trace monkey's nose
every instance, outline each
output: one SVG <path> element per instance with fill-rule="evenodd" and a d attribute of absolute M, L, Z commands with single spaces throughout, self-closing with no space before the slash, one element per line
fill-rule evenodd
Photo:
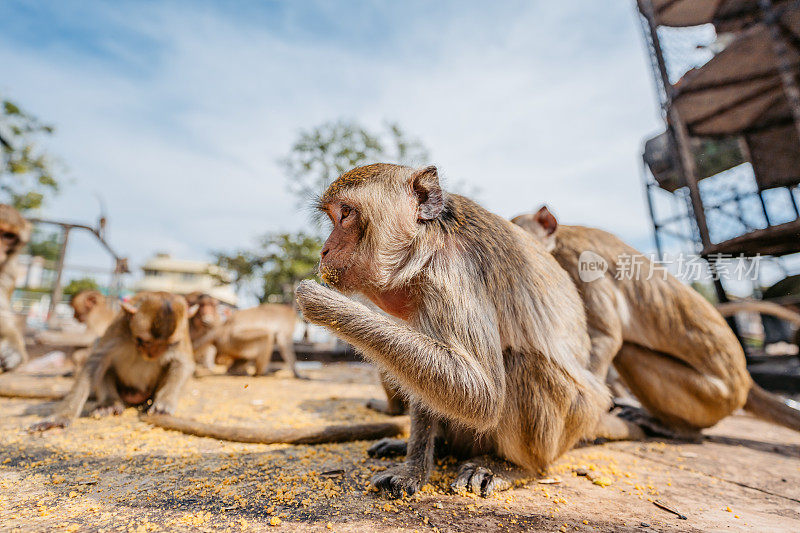
<path fill-rule="evenodd" d="M 323 258 L 323 260 L 328 253 L 330 249 L 326 246 L 322 249 L 321 254 L 321 258 Z"/>

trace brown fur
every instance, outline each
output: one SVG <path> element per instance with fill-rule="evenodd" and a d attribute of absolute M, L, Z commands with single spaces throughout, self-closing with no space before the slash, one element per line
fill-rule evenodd
<path fill-rule="evenodd" d="M 334 227 L 322 251 L 319 271 L 323 279 L 341 292 L 363 294 L 388 313 L 404 321 L 399 323 L 333 290 L 306 280 L 297 288 L 297 299 L 305 318 L 328 329 L 359 349 L 400 387 L 411 403 L 412 426 L 406 462 L 377 475 L 372 483 L 391 494 L 413 493 L 428 479 L 432 463 L 434 441 L 441 437 L 447 441 L 450 451 L 467 456 L 495 453 L 532 471 L 545 467 L 580 439 L 594 436 L 609 402 L 604 385 L 585 369 L 590 349 L 582 303 L 571 280 L 550 255 L 520 229 L 465 198 L 441 190 L 434 166 L 417 171 L 406 167 L 382 164 L 357 168 L 334 181 L 317 206 L 330 217 Z M 471 466 L 466 475 L 479 475 Z M 488 481 L 483 488 L 496 486 Z"/>
<path fill-rule="evenodd" d="M 208 343 L 203 346 L 194 346 L 199 339 L 221 324 L 223 320 L 218 310 L 219 303 L 217 299 L 199 292 L 194 292 L 185 296 L 190 307 L 195 305 L 199 308 L 189 322 L 189 330 L 194 350 L 195 361 L 197 365 L 196 375 L 202 375 L 209 374 L 215 365 L 216 350 L 213 343 Z"/>
<path fill-rule="evenodd" d="M 257 307 L 235 311 L 226 322 L 211 328 L 204 326 L 206 332 L 198 336 L 193 342 L 195 351 L 203 350 L 209 345 L 215 347 L 217 358 L 229 358 L 234 361 L 228 372 L 232 374 L 246 374 L 249 366 L 254 366 L 256 375 L 266 374 L 271 359 L 274 345 L 277 344 L 285 363 L 292 371 L 296 378 L 301 376 L 296 371 L 295 356 L 292 338 L 298 316 L 292 306 L 279 304 L 263 304 Z"/>
<path fill-rule="evenodd" d="M 695 432 L 712 425 L 742 407 L 764 418 L 776 420 L 796 430 L 800 430 L 800 414 L 795 409 L 793 418 L 787 418 L 780 399 L 755 387 L 747 370 L 744 352 L 736 337 L 719 312 L 698 293 L 659 268 L 654 267 L 646 257 L 611 234 L 598 229 L 576 226 L 559 226 L 545 207 L 537 213 L 518 216 L 512 221 L 527 230 L 550 249 L 558 262 L 571 276 L 585 304 L 592 347 L 590 367 L 599 378 L 604 378 L 612 362 L 625 383 L 648 411 L 668 426 L 680 432 Z M 579 257 L 583 251 L 593 251 L 607 262 L 609 269 L 602 278 L 585 283 L 579 276 Z M 639 279 L 615 278 L 620 257 L 631 257 L 641 267 Z M 772 406 L 783 414 L 772 417 L 764 416 L 765 397 L 771 397 Z M 750 399 L 757 393 L 757 400 Z"/>
<path fill-rule="evenodd" d="M 31 225 L 16 209 L 9 205 L 0 204 L 0 373 L 11 370 L 19 366 L 28 359 L 22 332 L 10 304 L 11 297 L 15 288 L 18 271 L 17 257 L 20 251 L 30 239 Z"/>
<path fill-rule="evenodd" d="M 119 414 L 127 406 L 143 405 L 152 400 L 148 413 L 161 414 L 173 412 L 186 379 L 191 375 L 193 368 L 191 346 L 188 334 L 188 309 L 184 298 L 163 292 L 144 292 L 136 295 L 131 302 L 123 305 L 123 309 L 94 346 L 88 360 L 78 375 L 72 389 L 59 405 L 51 418 L 33 426 L 31 430 L 44 430 L 54 427 L 65 427 L 80 414 L 89 396 L 93 395 L 97 401 L 96 414 Z"/>
<path fill-rule="evenodd" d="M 77 366 L 82 366 L 88 358 L 90 351 L 89 347 L 101 336 L 114 319 L 116 315 L 115 311 L 111 308 L 103 294 L 95 290 L 84 290 L 74 295 L 70 302 L 76 321 L 85 324 L 86 328 L 84 332 L 55 331 L 47 330 L 39 332 L 36 336 L 36 343 L 75 348 L 70 357 Z"/>

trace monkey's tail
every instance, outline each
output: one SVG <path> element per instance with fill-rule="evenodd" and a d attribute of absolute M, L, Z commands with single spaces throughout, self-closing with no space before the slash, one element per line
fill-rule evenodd
<path fill-rule="evenodd" d="M 791 429 L 796 431 L 800 431 L 800 410 L 792 407 L 786 403 L 784 399 L 763 389 L 755 383 L 751 388 L 744 406 L 744 410 L 759 418 Z"/>
<path fill-rule="evenodd" d="M 31 399 L 60 400 L 67 394 L 68 390 L 59 390 L 51 387 L 35 386 L 33 387 L 29 384 L 22 383 L 18 384 L 13 383 L 4 379 L 0 384 L 0 397 Z"/>
<path fill-rule="evenodd" d="M 316 444 L 362 440 L 373 440 L 408 432 L 410 424 L 408 416 L 394 417 L 388 422 L 301 428 L 265 429 L 246 427 L 220 426 L 168 415 L 143 415 L 142 419 L 151 425 L 192 435 L 236 442 L 271 444 L 281 443 L 290 444 Z"/>

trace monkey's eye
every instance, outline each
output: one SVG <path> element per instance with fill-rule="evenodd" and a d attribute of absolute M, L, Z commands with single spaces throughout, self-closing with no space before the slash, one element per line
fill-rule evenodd
<path fill-rule="evenodd" d="M 176 348 L 180 343 L 180 341 L 177 341 L 173 342 L 168 345 L 170 349 L 171 348 Z"/>
<path fill-rule="evenodd" d="M 352 212 L 352 208 L 346 204 L 342 204 L 340 209 L 341 219 L 342 220 L 346 219 L 351 213 Z"/>
<path fill-rule="evenodd" d="M 4 233 L 0 234 L 0 238 L 4 241 L 12 243 L 16 242 L 19 238 L 17 234 L 13 232 L 2 232 Z"/>

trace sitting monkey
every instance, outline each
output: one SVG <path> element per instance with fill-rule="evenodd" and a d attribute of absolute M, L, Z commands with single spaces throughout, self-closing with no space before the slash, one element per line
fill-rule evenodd
<path fill-rule="evenodd" d="M 469 458 L 493 453 L 534 472 L 546 466 L 581 439 L 640 437 L 640 427 L 607 414 L 610 401 L 605 385 L 587 370 L 590 348 L 582 302 L 571 279 L 546 250 L 516 226 L 463 197 L 442 191 L 435 166 L 416 170 L 404 166 L 376 164 L 350 170 L 332 183 L 316 205 L 330 220 L 333 228 L 322 250 L 319 268 L 321 278 L 337 291 L 309 281 L 301 282 L 295 294 L 304 317 L 355 346 L 399 387 L 410 402 L 411 429 L 405 462 L 373 476 L 372 484 L 393 496 L 413 493 L 428 480 L 433 464 L 435 442 L 445 443 L 446 452 Z M 476 459 L 462 465 L 455 485 L 485 496 L 510 485 Z M 400 322 L 373 311 L 341 293 L 361 294 Z M 381 442 L 377 449 L 389 448 L 391 443 Z"/>
<path fill-rule="evenodd" d="M 190 307 L 197 305 L 197 312 L 189 319 L 189 332 L 194 349 L 194 358 L 196 365 L 196 375 L 202 375 L 210 373 L 214 366 L 216 355 L 216 349 L 211 341 L 202 346 L 194 347 L 194 343 L 221 324 L 223 320 L 218 310 L 219 302 L 213 296 L 198 292 L 194 292 L 185 296 Z"/>
<path fill-rule="evenodd" d="M 217 301 L 209 296 L 205 296 L 197 301 L 207 318 L 193 319 L 191 326 L 195 331 L 193 346 L 196 354 L 203 358 L 202 363 L 207 369 L 213 368 L 214 351 L 217 359 L 232 359 L 233 363 L 228 370 L 229 375 L 248 375 L 248 368 L 253 365 L 257 376 L 267 373 L 276 343 L 285 363 L 297 378 L 301 377 L 296 368 L 296 358 L 293 346 L 293 335 L 298 315 L 290 305 L 276 304 L 263 304 L 256 307 L 235 311 L 224 323 L 220 323 L 216 308 Z"/>
<path fill-rule="evenodd" d="M 97 415 L 120 414 L 126 406 L 140 406 L 152 400 L 148 413 L 157 414 L 169 414 L 173 412 L 184 384 L 191 375 L 194 368 L 188 330 L 188 318 L 197 310 L 188 308 L 184 298 L 164 292 L 143 292 L 136 295 L 130 303 L 122 302 L 122 310 L 95 345 L 86 363 L 79 373 L 71 390 L 58 406 L 52 417 L 31 427 L 32 431 L 46 430 L 55 427 L 65 427 L 80 414 L 87 399 L 92 395 L 98 402 L 93 413 Z"/>
<path fill-rule="evenodd" d="M 28 357 L 22 332 L 10 304 L 11 297 L 15 288 L 18 271 L 17 257 L 22 248 L 28 243 L 31 233 L 31 225 L 16 209 L 9 205 L 0 204 L 0 373 L 14 369 L 26 361 Z"/>
<path fill-rule="evenodd" d="M 746 368 L 745 354 L 735 335 L 718 311 L 696 291 L 680 282 L 661 268 L 654 267 L 646 257 L 611 234 L 595 228 L 560 225 L 545 206 L 536 213 L 517 216 L 511 221 L 526 230 L 545 246 L 572 278 L 585 303 L 592 348 L 589 367 L 599 379 L 604 379 L 612 362 L 624 382 L 649 413 L 656 417 L 657 422 L 629 409 L 629 414 L 654 432 L 671 436 L 693 436 L 740 408 L 769 421 L 800 431 L 800 412 L 785 405 L 782 400 L 754 384 Z M 606 264 L 608 271 L 581 280 L 580 265 L 589 253 Z M 637 266 L 638 271 L 629 276 L 617 270 L 622 259 Z"/>
<path fill-rule="evenodd" d="M 75 320 L 87 326 L 85 332 L 76 333 L 61 331 L 42 331 L 36 337 L 37 343 L 62 346 L 67 346 L 75 348 L 71 357 L 77 367 L 82 366 L 88 357 L 91 345 L 100 338 L 114 319 L 116 314 L 107 301 L 105 296 L 97 290 L 84 290 L 75 294 L 72 298 L 70 304 L 73 310 Z"/>

